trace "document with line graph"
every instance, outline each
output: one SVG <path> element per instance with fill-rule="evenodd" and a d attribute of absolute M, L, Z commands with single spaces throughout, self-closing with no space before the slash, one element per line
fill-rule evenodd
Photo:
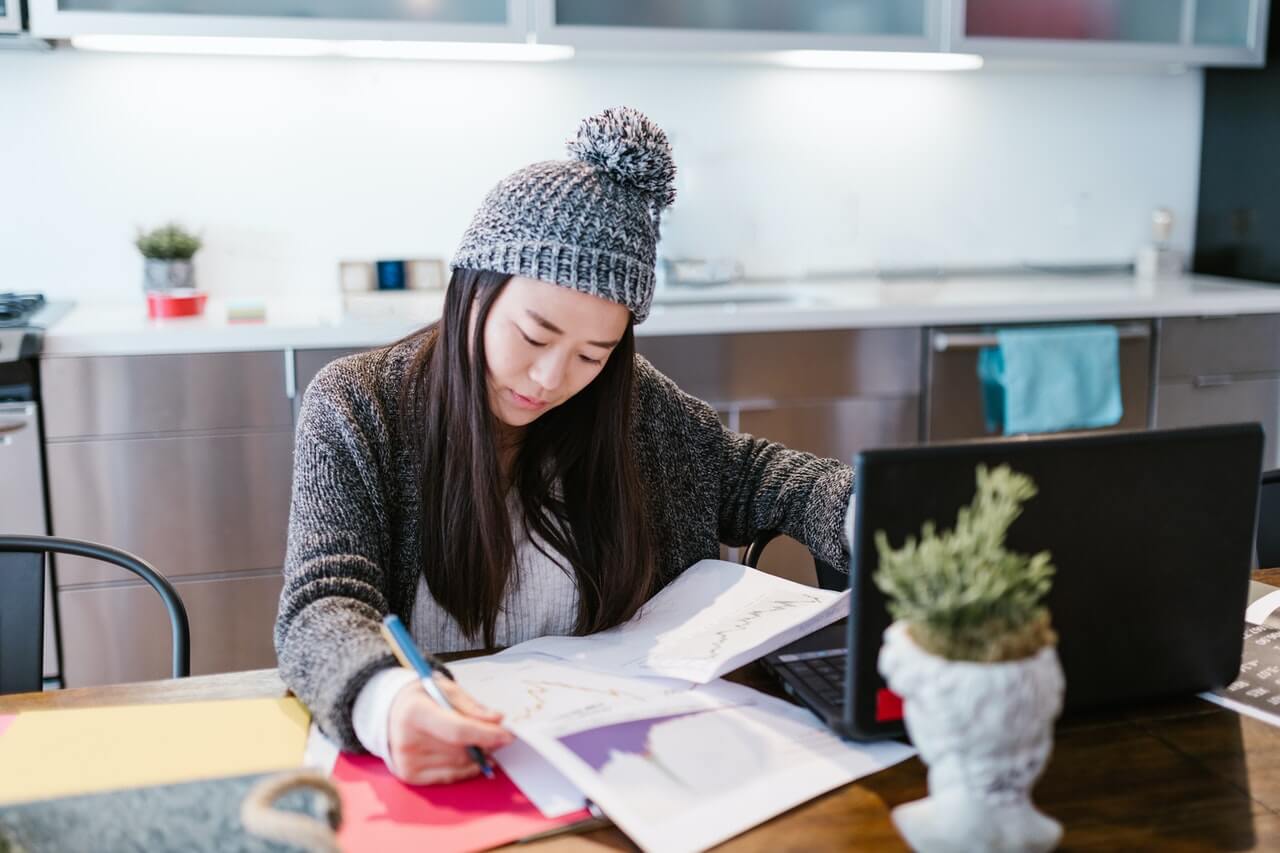
<path fill-rule="evenodd" d="M 578 668 L 547 656 L 506 653 L 456 662 L 450 666 L 459 684 L 480 702 L 503 713 L 503 725 L 510 728 L 578 718 L 608 711 L 622 711 L 684 694 L 693 686 L 683 680 L 626 678 Z M 521 739 L 496 752 L 495 756 L 509 777 L 546 817 L 556 817 L 585 807 L 583 793 Z"/>
<path fill-rule="evenodd" d="M 613 706 L 603 703 L 571 713 L 539 716 L 511 724 L 518 736 L 606 813 L 643 851 L 683 853 L 706 849 L 806 800 L 912 756 L 913 748 L 893 741 L 856 744 L 843 742 L 807 710 L 740 685 L 718 681 L 681 692 Z M 588 684 L 602 675 L 593 673 Z"/>
<path fill-rule="evenodd" d="M 849 593 L 812 588 L 735 563 L 705 559 L 691 567 L 647 603 L 635 617 L 614 629 L 583 637 L 542 637 L 522 643 L 503 653 L 540 653 L 579 665 L 627 676 L 673 678 L 703 684 L 848 615 Z"/>

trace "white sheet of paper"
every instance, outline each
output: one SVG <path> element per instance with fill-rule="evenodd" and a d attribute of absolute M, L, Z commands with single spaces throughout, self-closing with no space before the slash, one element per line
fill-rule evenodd
<path fill-rule="evenodd" d="M 635 707 L 656 698 L 684 693 L 692 686 L 687 682 L 664 679 L 627 679 L 583 669 L 543 656 L 506 653 L 456 662 L 449 665 L 458 683 L 478 701 L 504 714 L 503 724 L 514 729 L 516 724 L 574 717 L 579 714 L 592 714 L 606 708 L 623 709 Z M 585 796 L 577 787 L 526 743 L 520 740 L 493 754 L 509 777 L 546 817 L 555 817 L 584 808 Z"/>
<path fill-rule="evenodd" d="M 1263 596 L 1248 606 L 1245 616 L 1245 621 L 1257 625 L 1264 625 L 1267 620 L 1280 606 L 1280 588 Z"/>
<path fill-rule="evenodd" d="M 705 559 L 689 568 L 643 607 L 633 619 L 613 629 L 584 637 L 541 637 L 512 647 L 502 654 L 539 653 L 603 671 L 631 676 L 662 677 L 705 683 L 848 615 L 849 593 L 815 589 L 735 563 Z"/>
<path fill-rule="evenodd" d="M 314 720 L 310 725 L 303 757 L 303 766 L 322 772 L 326 776 L 331 775 L 339 754 L 339 748 L 323 734 Z"/>
<path fill-rule="evenodd" d="M 915 750 L 893 741 L 855 745 L 843 742 L 806 710 L 739 685 L 718 681 L 683 693 L 657 698 L 642 707 L 600 708 L 596 711 L 521 722 L 512 728 L 608 814 L 630 838 L 646 851 L 697 851 L 718 843 L 815 796 L 910 757 Z"/>

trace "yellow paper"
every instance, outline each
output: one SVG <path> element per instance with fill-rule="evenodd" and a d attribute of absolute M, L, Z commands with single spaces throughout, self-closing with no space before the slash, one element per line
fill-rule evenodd
<path fill-rule="evenodd" d="M 297 699 L 286 698 L 127 706 L 23 712 L 0 738 L 0 804 L 117 789 L 247 774 L 301 766 L 309 724 L 309 713 Z"/>

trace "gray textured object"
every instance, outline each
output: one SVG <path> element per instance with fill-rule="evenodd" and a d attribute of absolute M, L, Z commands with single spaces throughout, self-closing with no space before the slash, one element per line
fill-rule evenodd
<path fill-rule="evenodd" d="M 504 178 L 488 194 L 464 234 L 450 267 L 493 271 L 543 280 L 615 301 L 629 308 L 638 324 L 647 317 L 653 296 L 656 255 L 661 212 L 673 202 L 675 168 L 667 136 L 657 125 L 633 108 L 608 109 L 583 121 L 575 138 L 567 143 L 571 160 L 534 163 Z"/>
<path fill-rule="evenodd" d="M 148 291 L 164 291 L 194 287 L 194 271 L 193 262 L 189 260 L 170 260 L 147 258 L 144 261 L 144 289 Z"/>
<path fill-rule="evenodd" d="M 244 796 L 265 774 L 261 774 L 85 795 L 0 807 L 0 853 L 43 853 L 55 851 L 109 851 L 113 853 L 157 853 L 163 851 L 271 853 L 301 849 L 268 842 L 248 834 L 240 823 L 239 810 Z M 287 794 L 275 803 L 277 808 L 310 815 L 323 800 L 318 796 L 298 792 Z"/>
<path fill-rule="evenodd" d="M 363 752 L 351 723 L 352 704 L 361 689 L 377 671 L 396 664 L 379 630 L 381 617 L 392 611 L 408 622 L 414 608 L 420 570 L 419 494 L 412 454 L 413 425 L 406 431 L 400 420 L 400 389 L 406 369 L 423 341 L 420 336 L 383 349 L 338 359 L 319 371 L 305 393 L 297 429 L 293 491 L 282 596 L 274 634 L 282 679 L 311 710 L 321 729 L 345 749 Z M 711 406 L 683 392 L 644 359 L 636 357 L 629 447 L 643 486 L 661 581 L 668 582 L 702 558 L 719 558 L 721 543 L 745 547 L 761 530 L 778 530 L 807 546 L 815 556 L 843 572 L 849 563 L 841 531 L 854 484 L 850 467 L 726 429 Z M 520 619 L 545 622 L 556 601 L 540 600 L 532 611 L 506 623 L 518 632 Z M 479 641 L 433 650 L 439 653 L 475 648 Z M 628 578 L 606 577 L 604 583 L 626 583 Z"/>

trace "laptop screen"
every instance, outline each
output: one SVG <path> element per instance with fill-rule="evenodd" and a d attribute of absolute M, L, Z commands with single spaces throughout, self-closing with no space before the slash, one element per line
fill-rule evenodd
<path fill-rule="evenodd" d="M 893 548 L 919 533 L 924 521 L 935 520 L 940 531 L 954 527 L 957 510 L 974 498 L 977 465 L 1007 465 L 1034 478 L 1038 491 L 1009 530 L 1006 547 L 1022 554 L 1048 550 L 1057 569 L 1047 601 L 1059 640 L 1058 650 L 1066 678 L 1065 706 L 1068 711 L 1204 689 L 1225 684 L 1235 677 L 1241 653 L 1240 635 L 1254 541 L 1263 438 L 1257 423 L 1204 428 L 973 442 L 863 452 L 857 459 L 854 549 L 850 578 L 852 595 L 845 722 L 855 735 L 878 736 L 900 730 L 895 707 L 875 666 L 882 636 L 891 621 L 884 599 L 872 579 L 878 565 L 874 533 L 884 530 Z"/>

